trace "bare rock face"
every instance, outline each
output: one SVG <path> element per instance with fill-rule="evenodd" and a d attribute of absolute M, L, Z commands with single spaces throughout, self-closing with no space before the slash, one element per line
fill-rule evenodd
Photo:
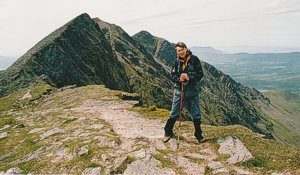
<path fill-rule="evenodd" d="M 173 138 L 169 140 L 166 144 L 170 149 L 174 151 L 177 150 L 178 146 L 178 141 L 174 138 Z"/>
<path fill-rule="evenodd" d="M 15 153 L 12 152 L 10 152 L 6 154 L 0 156 L 0 162 L 5 160 L 10 157 Z"/>
<path fill-rule="evenodd" d="M 33 152 L 29 153 L 22 158 L 11 163 L 16 164 L 26 162 L 30 161 L 30 160 L 38 158 L 41 153 L 46 149 L 45 147 L 41 147 L 39 148 Z"/>
<path fill-rule="evenodd" d="M 51 158 L 51 162 L 54 163 L 55 163 L 62 160 L 70 160 L 74 158 L 74 155 L 68 153 L 68 149 L 66 148 L 60 148 L 52 150 L 49 154 L 46 155 L 46 156 Z"/>
<path fill-rule="evenodd" d="M 8 170 L 7 171 L 5 174 L 6 175 L 10 175 L 21 174 L 22 172 L 22 170 L 18 167 L 13 167 L 15 168 L 11 168 Z"/>
<path fill-rule="evenodd" d="M 32 97 L 31 93 L 30 95 L 31 90 L 27 91 L 27 92 L 21 99 L 21 100 L 33 98 Z"/>
<path fill-rule="evenodd" d="M 115 147 L 119 144 L 114 141 L 112 141 L 106 138 L 107 137 L 102 137 L 101 135 L 100 139 L 101 138 L 99 142 L 97 142 L 97 146 L 102 147 Z"/>
<path fill-rule="evenodd" d="M 1 133 L 0 134 L 0 139 L 7 137 L 7 132 L 3 132 Z"/>
<path fill-rule="evenodd" d="M 236 168 L 233 169 L 235 170 L 237 174 L 242 175 L 249 175 L 254 174 L 246 170 L 236 167 Z"/>
<path fill-rule="evenodd" d="M 138 160 L 135 161 L 130 164 L 127 165 L 127 169 L 125 170 L 124 175 L 135 175 L 154 174 L 169 174 L 171 175 L 176 173 L 171 169 L 169 168 L 160 168 L 161 162 L 157 160 L 153 157 L 149 155 L 148 156 L 142 159 Z"/>
<path fill-rule="evenodd" d="M 101 167 L 97 167 L 95 168 L 88 168 L 84 170 L 81 174 L 82 175 L 101 175 L 101 169 L 102 171 Z"/>
<path fill-rule="evenodd" d="M 209 163 L 207 167 L 209 167 L 212 171 L 213 174 L 220 173 L 227 173 L 229 172 L 227 168 L 226 169 L 225 165 L 220 162 L 212 162 L 210 163 Z"/>
<path fill-rule="evenodd" d="M 118 157 L 114 160 L 113 164 L 113 168 L 116 169 L 124 163 L 127 159 L 127 157 L 125 156 L 121 156 L 123 157 Z"/>
<path fill-rule="evenodd" d="M 232 164 L 233 164 L 246 161 L 252 159 L 253 157 L 252 155 L 244 145 L 238 138 L 230 136 L 229 136 L 225 138 L 220 138 L 218 139 L 218 143 L 220 146 L 218 152 L 222 154 L 226 154 L 230 155 L 230 157 L 227 161 Z"/>
<path fill-rule="evenodd" d="M 81 147 L 78 153 L 79 156 L 87 155 L 89 152 L 88 146 L 86 145 L 82 147 Z"/>
<path fill-rule="evenodd" d="M 203 175 L 205 172 L 205 166 L 201 164 L 196 163 L 189 160 L 189 159 L 182 156 L 178 156 L 174 154 L 168 154 L 167 157 L 174 165 L 178 165 L 186 174 L 193 175 Z"/>
<path fill-rule="evenodd" d="M 10 125 L 4 125 L 3 128 L 0 129 L 1 130 L 7 129 L 8 128 L 12 126 Z"/>
<path fill-rule="evenodd" d="M 103 126 L 103 124 L 92 124 L 90 127 L 93 129 L 101 129 Z"/>
<path fill-rule="evenodd" d="M 66 132 L 62 129 L 56 128 L 55 128 L 53 129 L 52 129 L 42 134 L 41 137 L 42 140 L 51 136 L 55 134 L 62 133 Z"/>
<path fill-rule="evenodd" d="M 42 131 L 44 128 L 35 128 L 31 130 L 27 133 L 30 134 Z"/>
<path fill-rule="evenodd" d="M 132 154 L 134 157 L 139 159 L 144 158 L 148 155 L 151 154 L 155 154 L 157 153 L 156 149 L 152 147 L 153 148 L 145 149 L 143 148 L 139 150 L 132 153 Z"/>

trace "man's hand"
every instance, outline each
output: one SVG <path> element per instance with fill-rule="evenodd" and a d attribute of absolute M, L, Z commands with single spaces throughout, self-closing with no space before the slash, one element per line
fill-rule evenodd
<path fill-rule="evenodd" d="M 186 73 L 182 73 L 180 76 L 180 82 L 182 82 L 186 80 L 188 81 L 189 79 L 188 75 Z"/>

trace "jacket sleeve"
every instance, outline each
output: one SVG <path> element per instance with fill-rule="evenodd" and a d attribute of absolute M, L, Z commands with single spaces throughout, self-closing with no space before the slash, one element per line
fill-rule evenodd
<path fill-rule="evenodd" d="M 194 66 L 194 70 L 193 72 L 189 72 L 187 73 L 189 77 L 190 80 L 188 81 L 200 81 L 202 78 L 204 74 L 203 71 L 201 63 L 198 57 L 196 57 L 195 60 Z"/>
<path fill-rule="evenodd" d="M 178 64 L 176 59 L 174 63 L 174 64 L 171 70 L 171 75 L 173 83 L 174 82 L 181 82 L 179 81 L 180 79 L 180 74 L 177 69 L 178 69 Z"/>

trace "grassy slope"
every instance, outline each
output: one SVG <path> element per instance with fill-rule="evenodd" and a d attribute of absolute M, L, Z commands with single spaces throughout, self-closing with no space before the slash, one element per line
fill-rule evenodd
<path fill-rule="evenodd" d="M 11 163 L 38 149 L 42 147 L 51 148 L 55 142 L 66 137 L 64 134 L 57 134 L 45 140 L 39 140 L 41 132 L 30 134 L 27 133 L 34 128 L 44 128 L 43 132 L 53 128 L 58 127 L 66 130 L 66 133 L 71 133 L 77 130 L 77 127 L 84 127 L 81 121 L 76 120 L 84 114 L 78 113 L 65 113 L 63 109 L 68 109 L 72 107 L 76 107 L 81 104 L 84 100 L 88 99 L 114 98 L 119 99 L 120 91 L 112 91 L 107 89 L 102 86 L 95 86 L 91 85 L 78 88 L 65 90 L 55 89 L 43 82 L 31 87 L 31 92 L 33 96 L 32 100 L 19 100 L 28 90 L 24 90 L 0 99 L 1 112 L 0 115 L 0 129 L 5 125 L 11 125 L 11 127 L 0 131 L 9 133 L 7 137 L 0 140 L 0 147 L 6 149 L 0 149 L 0 156 L 4 155 L 11 154 L 8 158 L 0 162 L 0 172 L 16 166 L 20 167 L 25 173 L 31 172 L 46 173 L 55 173 L 59 172 L 70 173 L 69 171 L 76 164 L 71 173 L 75 174 L 79 174 L 87 167 L 100 166 L 93 163 L 92 159 L 98 154 L 106 153 L 111 148 L 100 148 L 96 146 L 95 141 L 88 137 L 70 141 L 64 143 L 63 147 L 68 148 L 68 152 L 71 154 L 73 150 L 81 146 L 86 145 L 85 141 L 90 139 L 89 148 L 89 154 L 85 156 L 77 157 L 71 160 L 55 163 L 51 162 L 51 157 L 43 156 L 37 159 L 15 165 Z M 98 123 L 104 125 L 104 130 L 109 129 L 110 140 L 111 139 L 119 143 L 119 139 L 108 123 L 104 121 L 94 121 L 88 125 Z M 24 124 L 26 127 L 13 127 L 19 124 Z"/>
<path fill-rule="evenodd" d="M 266 92 L 263 94 L 271 100 L 271 104 L 274 106 L 273 110 L 269 110 L 264 112 L 268 113 L 271 118 L 272 122 L 274 125 L 274 129 L 275 133 L 278 133 L 286 137 L 285 139 L 279 138 L 277 138 L 283 142 L 287 142 L 294 143 L 294 145 L 298 145 L 298 148 L 300 148 L 300 96 L 286 91 L 268 91 L 270 92 Z"/>

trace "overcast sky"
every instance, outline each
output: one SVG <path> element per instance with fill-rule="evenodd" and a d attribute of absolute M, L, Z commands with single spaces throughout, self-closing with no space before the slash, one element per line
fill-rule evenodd
<path fill-rule="evenodd" d="M 266 48 L 294 50 L 300 47 L 300 0 L 192 0 L 80 0 L 0 0 L 0 55 L 19 57 L 44 37 L 73 18 L 84 12 L 88 13 L 92 17 L 98 17 L 103 20 L 120 26 L 127 32 L 132 35 L 142 30 L 146 30 L 155 35 L 166 39 L 172 42 L 182 41 L 186 42 L 189 46 L 210 46 L 227 51 L 231 49 L 255 48 L 258 49 Z"/>

